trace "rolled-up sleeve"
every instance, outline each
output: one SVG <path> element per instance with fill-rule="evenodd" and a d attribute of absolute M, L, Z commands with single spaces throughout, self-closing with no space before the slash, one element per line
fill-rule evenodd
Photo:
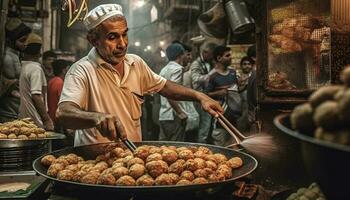
<path fill-rule="evenodd" d="M 65 77 L 64 83 L 61 95 L 59 102 L 59 104 L 63 102 L 72 102 L 83 108 L 86 106 L 87 98 L 87 78 L 84 72 L 81 67 L 81 66 L 77 65 L 73 65 L 69 71 L 67 73 Z"/>
<path fill-rule="evenodd" d="M 43 70 L 39 68 L 34 68 L 32 73 L 30 75 L 30 79 L 29 77 L 30 82 L 30 86 L 31 94 L 42 94 L 43 85 L 44 86 L 46 86 L 46 80 Z"/>
<path fill-rule="evenodd" d="M 142 82 L 142 89 L 144 94 L 154 93 L 158 92 L 163 89 L 163 88 L 166 83 L 166 79 L 160 76 L 153 72 L 145 62 L 141 59 L 140 66 L 141 64 Z"/>

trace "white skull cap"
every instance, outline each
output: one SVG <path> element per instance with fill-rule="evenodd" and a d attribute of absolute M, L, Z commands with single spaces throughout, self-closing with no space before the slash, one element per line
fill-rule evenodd
<path fill-rule="evenodd" d="M 122 11 L 122 7 L 118 4 L 103 4 L 96 7 L 90 11 L 84 20 L 84 23 L 87 29 L 90 30 L 94 28 L 105 20 L 111 17 L 116 15 L 120 15 L 124 16 L 123 12 Z"/>

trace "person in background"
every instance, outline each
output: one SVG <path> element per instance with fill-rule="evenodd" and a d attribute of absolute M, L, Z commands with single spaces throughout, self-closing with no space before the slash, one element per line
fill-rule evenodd
<path fill-rule="evenodd" d="M 232 59 L 231 50 L 229 47 L 219 46 L 214 49 L 213 53 L 213 57 L 215 62 L 214 73 L 210 76 L 208 86 L 206 90 L 207 94 L 211 97 L 219 102 L 223 107 L 225 109 L 224 114 L 227 119 L 231 122 L 235 122 L 239 116 L 236 110 L 232 109 L 229 105 L 229 95 L 233 94 L 237 94 L 239 97 L 238 90 L 238 83 L 235 69 L 228 68 L 231 64 Z M 230 135 L 223 129 L 219 125 L 218 128 L 213 131 L 212 135 L 213 143 L 216 145 L 225 146 L 231 143 L 232 140 Z M 234 105 L 238 108 L 242 105 Z"/>
<path fill-rule="evenodd" d="M 55 116 L 58 105 L 59 100 L 62 90 L 63 86 L 64 78 L 72 62 L 61 59 L 59 59 L 54 61 L 53 62 L 52 64 L 54 77 L 49 81 L 48 86 L 48 112 L 51 119 L 54 123 L 56 128 L 57 127 L 58 127 L 56 123 L 56 116 Z"/>
<path fill-rule="evenodd" d="M 248 81 L 247 88 L 247 94 L 248 114 L 248 119 L 251 124 L 255 124 L 258 126 L 254 127 L 258 130 L 255 131 L 251 129 L 251 132 L 260 132 L 261 128 L 261 124 L 257 119 L 256 113 L 257 113 L 258 106 L 257 93 L 256 74 L 256 45 L 252 45 L 254 46 L 249 47 L 247 52 L 247 56 L 251 58 L 253 60 L 253 64 L 251 74 Z"/>
<path fill-rule="evenodd" d="M 161 141 L 184 141 L 185 135 L 185 129 L 186 125 L 187 115 L 184 111 L 180 105 L 182 103 L 177 101 L 168 99 L 162 96 L 161 97 L 161 105 L 159 113 L 159 120 L 161 129 L 159 139 Z M 173 43 L 166 48 L 166 53 L 169 63 L 161 70 L 160 75 L 166 79 L 176 83 L 182 85 L 183 75 L 184 70 L 183 63 L 185 56 L 185 50 L 182 45 L 177 43 Z"/>
<path fill-rule="evenodd" d="M 55 52 L 50 50 L 45 52 L 44 51 L 42 58 L 43 69 L 44 69 L 46 80 L 48 81 L 52 78 L 54 77 L 53 68 L 52 64 L 55 59 L 56 61 L 57 57 L 57 56 Z"/>
<path fill-rule="evenodd" d="M 206 87 L 209 80 L 209 76 L 213 73 L 212 66 L 211 62 L 213 57 L 212 52 L 216 45 L 212 43 L 204 43 L 200 48 L 200 54 L 198 58 L 191 64 L 190 69 L 191 71 L 192 89 L 203 92 Z M 209 136 L 212 129 L 212 116 L 205 112 L 198 103 L 193 103 L 200 117 L 199 122 L 198 138 L 197 142 L 202 143 L 207 143 L 208 136 Z"/>
<path fill-rule="evenodd" d="M 5 54 L 2 61 L 1 75 L 0 82 L 0 122 L 5 122 L 13 120 L 18 117 L 18 111 L 20 103 L 19 86 L 18 80 L 20 75 L 21 68 L 20 57 L 20 53 L 24 50 L 25 46 L 25 42 L 27 38 L 31 31 L 31 29 L 23 23 L 20 19 L 16 18 L 11 18 L 6 22 L 5 29 L 5 35 L 6 39 L 5 43 L 6 47 L 5 50 Z"/>
<path fill-rule="evenodd" d="M 39 64 L 39 59 L 41 55 L 41 51 L 42 41 L 41 37 L 34 33 L 31 33 L 28 37 L 26 41 L 26 47 L 24 50 L 21 72 L 19 82 L 21 99 L 19 111 L 19 118 L 31 118 L 36 125 L 46 130 L 50 131 L 54 130 L 54 126 L 52 121 L 47 112 L 47 100 L 47 84 L 44 72 L 40 63 Z"/>

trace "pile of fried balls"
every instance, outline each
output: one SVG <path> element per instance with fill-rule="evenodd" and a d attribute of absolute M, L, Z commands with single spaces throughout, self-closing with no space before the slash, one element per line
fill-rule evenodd
<path fill-rule="evenodd" d="M 95 160 L 85 160 L 81 157 L 75 154 L 71 154 L 60 156 L 56 158 L 52 155 L 46 155 L 41 160 L 42 165 L 48 166 L 47 175 L 62 180 L 91 184 L 129 186 L 178 185 L 203 184 L 213 182 L 220 182 L 232 178 L 235 169 L 241 167 L 243 163 L 242 159 L 238 157 L 234 157 L 229 159 L 224 155 L 219 153 L 213 153 L 208 147 L 185 147 L 165 146 L 159 146 L 144 145 L 138 147 L 134 153 L 127 149 L 118 146 L 107 152 L 97 156 Z"/>

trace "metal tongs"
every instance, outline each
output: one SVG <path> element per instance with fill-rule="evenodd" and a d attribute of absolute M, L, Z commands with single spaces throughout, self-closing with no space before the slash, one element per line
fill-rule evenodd
<path fill-rule="evenodd" d="M 121 139 L 121 140 L 126 147 L 134 153 L 137 147 L 136 146 L 133 142 L 126 138 L 127 139 Z"/>
<path fill-rule="evenodd" d="M 242 141 L 248 138 L 249 137 L 245 136 L 233 125 L 220 113 L 217 114 L 219 115 L 218 119 L 217 119 L 221 126 L 236 140 L 236 143 L 230 145 L 227 147 L 237 146 L 241 145 Z"/>

